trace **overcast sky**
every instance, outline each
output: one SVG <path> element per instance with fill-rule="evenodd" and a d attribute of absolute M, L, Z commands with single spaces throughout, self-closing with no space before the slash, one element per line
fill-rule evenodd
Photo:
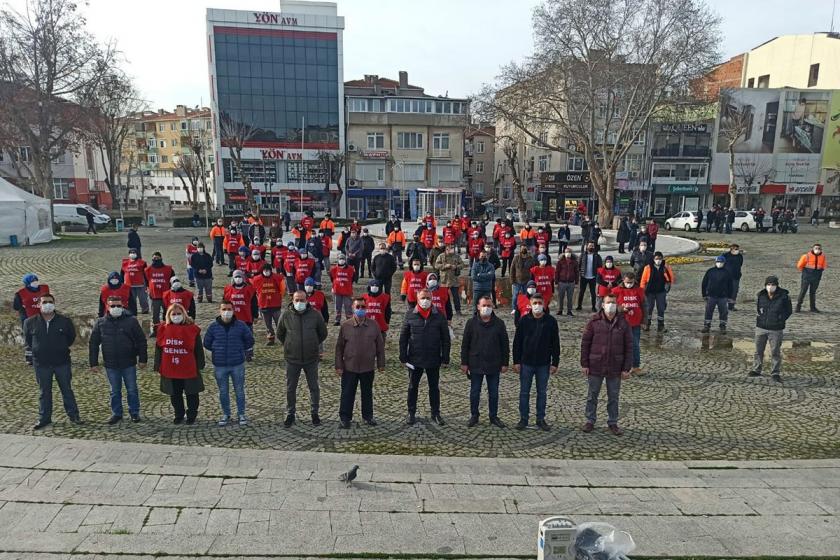
<path fill-rule="evenodd" d="M 345 16 L 344 51 L 345 80 L 359 78 L 368 73 L 397 78 L 398 70 L 407 70 L 411 83 L 423 87 L 428 94 L 464 97 L 477 91 L 481 84 L 492 80 L 501 64 L 526 57 L 532 47 L 531 10 L 540 0 L 337 0 L 339 15 Z M 101 39 L 116 39 L 128 62 L 127 67 L 152 108 L 172 108 L 177 104 L 195 105 L 209 102 L 206 54 L 206 7 L 278 11 L 279 0 L 90 0 L 86 11 L 91 31 Z M 723 16 L 724 54 L 728 57 L 756 46 L 775 36 L 829 30 L 833 0 L 707 0 Z M 21 7 L 25 0 L 9 0 L 13 7 Z M 839 12 L 836 27 L 840 28 Z"/>

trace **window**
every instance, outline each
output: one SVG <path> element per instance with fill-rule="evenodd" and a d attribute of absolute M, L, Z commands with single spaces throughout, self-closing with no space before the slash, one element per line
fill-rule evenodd
<path fill-rule="evenodd" d="M 155 154 L 149 154 L 148 157 L 148 162 L 153 164 L 157 164 L 158 162 L 157 155 Z"/>
<path fill-rule="evenodd" d="M 181 121 L 180 124 L 180 129 L 183 130 L 187 130 L 187 122 L 185 121 Z"/>
<path fill-rule="evenodd" d="M 569 156 L 567 162 L 567 171 L 584 171 L 588 169 L 586 161 L 584 157 L 580 156 Z"/>
<path fill-rule="evenodd" d="M 476 162 L 475 163 L 475 173 L 479 174 L 484 172 L 484 162 L 482 161 L 478 161 Z"/>
<path fill-rule="evenodd" d="M 384 133 L 367 133 L 367 149 L 384 149 Z"/>
<path fill-rule="evenodd" d="M 757 87 L 760 88 L 769 88 L 769 82 L 770 76 L 768 73 L 767 75 L 763 75 L 758 77 L 758 82 Z"/>
<path fill-rule="evenodd" d="M 476 142 L 476 153 L 480 154 L 484 153 L 485 149 L 485 145 L 484 141 L 480 141 Z"/>
<path fill-rule="evenodd" d="M 157 147 L 157 143 L 155 139 L 153 138 L 151 138 L 147 140 L 147 143 L 148 149 L 154 149 Z"/>
<path fill-rule="evenodd" d="M 415 132 L 397 132 L 397 140 L 398 148 L 403 149 L 423 149 L 423 134 Z M 393 102 L 398 100 L 389 100 Z"/>
<path fill-rule="evenodd" d="M 634 180 L 641 178 L 641 174 L 643 159 L 643 154 L 633 153 L 629 153 L 625 155 L 624 169 L 628 174 L 629 179 Z"/>
<path fill-rule="evenodd" d="M 166 148 L 166 141 L 164 140 L 160 140 L 159 143 L 159 147 L 162 148 Z"/>
<path fill-rule="evenodd" d="M 165 130 L 165 124 L 163 123 L 159 123 L 158 128 L 159 132 L 164 132 Z"/>
<path fill-rule="evenodd" d="M 646 141 L 646 131 L 647 130 L 643 129 L 639 131 L 639 133 L 634 138 L 633 144 L 636 145 L 641 145 L 641 146 L 645 145 Z"/>
<path fill-rule="evenodd" d="M 750 88 L 754 88 L 755 80 L 754 78 L 749 78 L 747 83 L 747 87 Z"/>
<path fill-rule="evenodd" d="M 178 145 L 178 140 L 176 139 L 174 139 L 171 141 L 172 147 L 177 147 Z"/>
<path fill-rule="evenodd" d="M 425 163 L 405 163 L 403 164 L 398 164 L 394 171 L 394 181 L 425 181 Z"/>
<path fill-rule="evenodd" d="M 360 162 L 355 166 L 355 179 L 359 181 L 375 181 L 384 180 L 384 163 L 380 162 L 376 163 Z"/>
<path fill-rule="evenodd" d="M 512 189 L 511 185 L 504 185 L 501 190 L 501 199 L 504 200 L 510 200 L 512 197 Z"/>
<path fill-rule="evenodd" d="M 538 171 L 542 172 L 547 171 L 549 167 L 550 157 L 549 155 L 540 155 L 538 158 Z"/>
<path fill-rule="evenodd" d="M 28 146 L 22 146 L 18 148 L 18 153 L 17 160 L 25 162 L 32 162 L 31 148 Z"/>
<path fill-rule="evenodd" d="M 818 62 L 817 64 L 812 64 L 809 69 L 808 88 L 817 86 L 819 75 L 819 66 Z"/>
<path fill-rule="evenodd" d="M 160 159 L 161 163 L 168 163 L 169 161 L 169 159 L 167 155 L 161 155 Z"/>
<path fill-rule="evenodd" d="M 351 98 L 349 101 L 348 110 L 351 112 L 366 112 L 368 104 L 366 99 Z"/>
<path fill-rule="evenodd" d="M 69 190 L 71 185 L 71 181 L 67 179 L 53 178 L 52 182 L 53 184 L 54 195 L 54 199 L 59 200 L 69 200 Z"/>
<path fill-rule="evenodd" d="M 380 181 L 384 181 L 384 167 L 382 167 L 377 169 L 377 180 Z"/>
<path fill-rule="evenodd" d="M 170 130 L 173 131 L 177 130 L 177 123 L 173 122 L 171 122 L 170 125 Z"/>
<path fill-rule="evenodd" d="M 433 150 L 449 150 L 449 140 L 450 138 L 449 133 L 433 133 Z"/>
<path fill-rule="evenodd" d="M 461 180 L 461 166 L 457 164 L 432 164 L 430 167 L 430 181 L 432 186 L 436 186 L 443 182 L 452 182 Z"/>
<path fill-rule="evenodd" d="M 52 160 L 53 163 L 60 164 L 64 164 L 66 160 L 65 153 L 64 151 L 58 153 L 53 155 Z M 0 157 L 0 161 L 2 161 L 2 157 Z"/>
<path fill-rule="evenodd" d="M 474 182 L 473 185 L 473 190 L 475 194 L 483 194 L 484 192 L 484 183 L 482 182 Z"/>
<path fill-rule="evenodd" d="M 547 145 L 548 141 L 548 131 L 544 131 L 540 133 L 539 138 L 539 143 L 542 145 Z"/>

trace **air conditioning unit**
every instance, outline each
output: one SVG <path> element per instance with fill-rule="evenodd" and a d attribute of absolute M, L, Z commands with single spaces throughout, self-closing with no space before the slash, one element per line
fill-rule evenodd
<path fill-rule="evenodd" d="M 348 182 L 348 186 L 351 187 L 356 187 L 357 185 L 357 181 L 354 179 L 350 179 Z"/>
<path fill-rule="evenodd" d="M 358 149 L 356 145 L 352 142 L 351 142 L 347 144 L 347 150 L 350 152 L 356 152 Z"/>

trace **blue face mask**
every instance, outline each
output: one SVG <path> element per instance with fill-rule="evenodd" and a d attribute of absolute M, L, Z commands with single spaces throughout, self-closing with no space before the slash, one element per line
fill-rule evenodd
<path fill-rule="evenodd" d="M 354 309 L 354 315 L 358 318 L 362 318 L 366 317 L 366 309 Z"/>

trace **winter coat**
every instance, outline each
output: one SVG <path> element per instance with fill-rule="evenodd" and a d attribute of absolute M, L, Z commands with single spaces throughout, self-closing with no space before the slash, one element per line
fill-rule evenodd
<path fill-rule="evenodd" d="M 140 250 L 142 245 L 140 237 L 138 233 L 132 229 L 128 233 L 127 247 L 130 249 L 135 249 Z"/>
<path fill-rule="evenodd" d="M 570 259 L 564 256 L 558 259 L 555 271 L 555 281 L 559 283 L 573 283 L 577 284 L 579 280 L 579 260 L 573 255 Z"/>
<path fill-rule="evenodd" d="M 592 277 L 593 279 L 597 278 L 597 270 L 603 266 L 603 260 L 600 254 L 596 252 L 592 254 Z M 586 278 L 586 268 L 589 254 L 584 252 L 580 257 L 579 261 L 580 273 L 580 278 Z"/>
<path fill-rule="evenodd" d="M 367 258 L 372 256 L 375 246 L 373 238 L 369 235 L 361 235 L 363 249 L 362 252 L 364 257 Z"/>
<path fill-rule="evenodd" d="M 630 370 L 632 366 L 633 343 L 631 328 L 621 313 L 617 314 L 611 322 L 602 311 L 592 316 L 584 330 L 581 342 L 581 354 L 580 363 L 582 368 L 589 368 L 589 376 L 600 376 L 615 377 Z"/>
<path fill-rule="evenodd" d="M 728 299 L 732 297 L 732 277 L 729 271 L 725 268 L 712 267 L 707 270 L 702 280 L 701 289 L 702 297 L 721 298 L 726 298 Z"/>
<path fill-rule="evenodd" d="M 441 253 L 434 264 L 439 273 L 439 282 L 441 286 L 449 287 L 458 286 L 460 273 L 463 266 L 463 262 L 460 256 L 455 253 L 451 254 L 445 253 Z"/>
<path fill-rule="evenodd" d="M 373 257 L 372 266 L 373 277 L 383 282 L 390 280 L 395 273 L 397 268 L 396 258 L 388 252 L 382 252 Z"/>
<path fill-rule="evenodd" d="M 450 347 L 451 343 L 448 324 L 445 316 L 432 306 L 427 320 L 420 313 L 416 307 L 407 313 L 401 329 L 399 341 L 400 363 L 409 363 L 416 367 L 423 368 L 438 368 L 442 364 L 448 364 L 450 360 Z"/>
<path fill-rule="evenodd" d="M 294 310 L 293 303 L 290 302 L 282 314 L 277 329 L 277 335 L 284 348 L 284 355 L 286 362 L 298 365 L 310 364 L 319 360 L 321 343 L 327 338 L 327 329 L 322 314 L 309 304 L 305 311 L 301 313 Z"/>
<path fill-rule="evenodd" d="M 198 279 L 212 279 L 213 275 L 212 273 L 214 264 L 212 256 L 205 251 L 204 253 L 197 252 L 192 254 L 189 259 L 190 265 L 195 270 L 195 277 Z"/>
<path fill-rule="evenodd" d="M 91 367 L 97 366 L 101 346 L 103 361 L 105 368 L 124 369 L 134 366 L 137 362 L 144 363 L 148 362 L 147 338 L 137 319 L 125 310 L 122 315 L 116 318 L 109 315 L 99 318 L 96 322 L 89 338 L 89 363 Z"/>
<path fill-rule="evenodd" d="M 422 264 L 426 265 L 427 255 L 427 251 L 424 245 L 418 241 L 412 241 L 408 243 L 406 254 L 406 256 L 409 260 L 419 259 Z"/>
<path fill-rule="evenodd" d="M 620 223 L 617 233 L 617 243 L 627 243 L 630 239 L 630 229 L 627 220 L 623 219 Z"/>
<path fill-rule="evenodd" d="M 725 259 L 726 259 L 724 269 L 728 271 L 733 279 L 737 280 L 742 277 L 743 255 L 740 253 L 734 256 L 731 252 L 722 253 Z"/>
<path fill-rule="evenodd" d="M 489 292 L 492 288 L 493 281 L 495 280 L 495 269 L 489 261 L 476 260 L 473 264 L 470 274 L 473 284 L 473 293 L 478 294 L 484 292 Z"/>
<path fill-rule="evenodd" d="M 780 331 L 784 330 L 786 321 L 792 314 L 792 305 L 788 290 L 777 287 L 776 292 L 771 299 L 765 288 L 758 293 L 756 306 L 757 310 L 756 327 L 768 330 L 776 331 Z"/>
<path fill-rule="evenodd" d="M 466 324 L 463 335 L 460 358 L 462 366 L 466 364 L 471 372 L 481 374 L 499 374 L 501 367 L 509 365 L 509 339 L 505 323 L 497 316 L 493 314 L 488 322 L 484 322 L 478 315 L 474 315 Z"/>
<path fill-rule="evenodd" d="M 428 255 L 428 260 L 429 272 L 432 272 L 436 274 L 440 274 L 436 267 L 436 263 L 439 256 L 445 253 L 445 248 L 436 246 L 429 250 Z"/>
<path fill-rule="evenodd" d="M 527 313 L 520 318 L 515 332 L 513 346 L 513 363 L 534 366 L 557 366 L 559 362 L 560 345 L 559 336 L 559 327 L 555 318 L 546 312 L 539 318 L 534 317 L 532 313 Z"/>
<path fill-rule="evenodd" d="M 364 243 L 362 237 L 355 237 L 357 238 L 349 237 L 345 245 L 345 250 L 348 260 L 358 260 L 362 258 L 364 249 Z"/>
<path fill-rule="evenodd" d="M 512 274 L 512 282 L 520 284 L 525 284 L 531 279 L 530 270 L 536 263 L 533 257 L 528 252 L 523 256 L 521 252 L 514 257 L 511 266 Z"/>
<path fill-rule="evenodd" d="M 636 276 L 636 280 L 639 281 L 645 266 L 653 262 L 653 252 L 649 250 L 642 252 L 638 248 L 632 251 L 630 259 L 630 264 Z"/>
<path fill-rule="evenodd" d="M 253 354 L 254 338 L 251 329 L 243 322 L 234 317 L 228 324 L 224 322 L 218 316 L 215 321 L 209 325 L 203 339 L 203 347 L 211 351 L 211 359 L 214 366 L 223 367 L 237 366 L 243 364 L 247 358 Z"/>
<path fill-rule="evenodd" d="M 76 331 L 72 321 L 67 316 L 55 313 L 47 329 L 47 324 L 40 313 L 26 319 L 23 324 L 23 330 L 26 348 L 31 349 L 34 367 L 43 366 L 55 366 L 70 364 L 70 349 L 76 337 Z"/>
<path fill-rule="evenodd" d="M 365 373 L 372 372 L 375 368 L 384 369 L 385 363 L 384 340 L 379 326 L 373 318 L 366 318 L 357 324 L 355 317 L 342 322 L 336 341 L 335 354 L 335 368 L 343 372 Z"/>

